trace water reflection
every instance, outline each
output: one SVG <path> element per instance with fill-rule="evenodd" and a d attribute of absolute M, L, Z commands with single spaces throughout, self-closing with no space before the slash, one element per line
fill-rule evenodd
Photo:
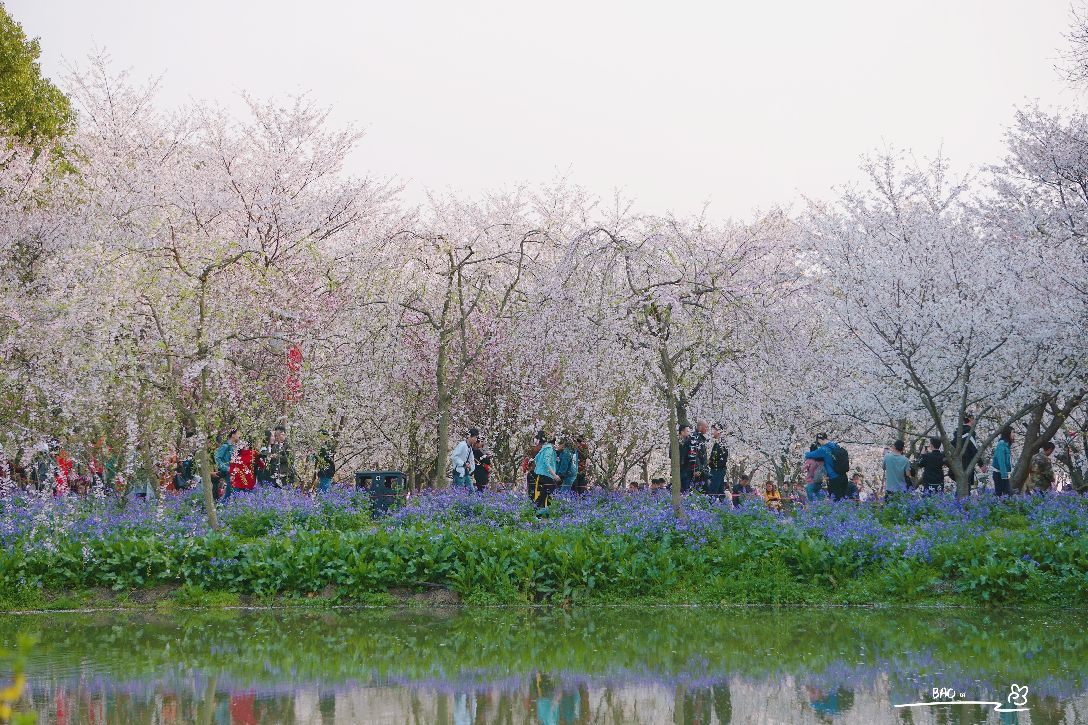
<path fill-rule="evenodd" d="M 648 723 L 703 725 L 734 723 L 994 723 L 1055 724 L 1088 722 L 1088 689 L 1084 681 L 1088 650 L 1082 622 L 1035 617 L 901 611 L 726 611 L 599 609 L 579 611 L 390 612 L 369 610 L 327 612 L 237 611 L 225 612 L 57 614 L 0 617 L 0 643 L 11 643 L 18 632 L 35 631 L 40 641 L 30 661 L 31 686 L 21 708 L 38 713 L 41 725 L 175 725 L 344 725 L 358 723 L 440 725 Z M 1028 713 L 996 713 L 991 706 L 960 705 L 896 710 L 895 704 L 932 700 L 931 687 L 955 688 L 966 699 L 1003 700 L 1012 682 L 1029 684 Z"/>

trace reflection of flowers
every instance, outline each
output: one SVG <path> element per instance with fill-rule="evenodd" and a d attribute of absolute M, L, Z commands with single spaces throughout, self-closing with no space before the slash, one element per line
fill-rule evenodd
<path fill-rule="evenodd" d="M 1023 707 L 1026 703 L 1027 700 L 1028 686 L 1020 686 L 1017 684 L 1012 684 L 1010 688 L 1010 693 L 1007 699 L 1008 702 L 1018 707 Z"/>

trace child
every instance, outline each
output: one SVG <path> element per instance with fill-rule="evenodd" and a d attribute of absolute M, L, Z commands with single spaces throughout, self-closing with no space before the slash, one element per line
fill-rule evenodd
<path fill-rule="evenodd" d="M 766 480 L 764 490 L 764 500 L 769 510 L 776 511 L 781 511 L 782 505 L 781 496 L 774 482 L 770 480 Z"/>

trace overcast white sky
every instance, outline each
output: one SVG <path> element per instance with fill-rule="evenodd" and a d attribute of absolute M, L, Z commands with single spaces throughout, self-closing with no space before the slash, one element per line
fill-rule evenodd
<path fill-rule="evenodd" d="M 959 169 L 996 160 L 1015 105 L 1037 98 L 1047 105 L 1074 103 L 1080 95 L 1066 88 L 1053 69 L 1069 20 L 1069 0 L 710 0 L 706 2 L 559 0 L 531 3 L 514 0 L 342 0 L 4 0 L 8 9 L 32 36 L 41 36 L 45 73 L 59 79 L 66 62 L 80 61 L 97 46 L 140 77 L 163 74 L 162 101 L 172 105 L 194 98 L 236 103 L 239 89 L 263 96 L 307 91 L 332 108 L 335 123 L 356 122 L 369 132 L 350 170 L 399 177 L 414 201 L 427 188 L 473 193 L 488 188 L 548 181 L 563 173 L 600 195 L 621 187 L 644 211 L 690 213 L 708 201 L 718 216 L 747 216 L 753 208 L 788 203 L 802 194 L 825 197 L 831 186 L 856 178 L 858 155 L 890 144 L 930 156 L 940 147 Z"/>

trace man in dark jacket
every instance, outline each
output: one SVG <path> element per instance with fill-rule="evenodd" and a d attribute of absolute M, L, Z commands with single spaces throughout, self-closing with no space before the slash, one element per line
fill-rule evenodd
<path fill-rule="evenodd" d="M 750 483 L 750 476 L 746 474 L 740 476 L 738 483 L 732 486 L 730 494 L 733 506 L 738 508 L 741 504 L 743 499 L 752 497 L 754 494 L 754 490 Z"/>
<path fill-rule="evenodd" d="M 707 485 L 707 493 L 719 499 L 725 494 L 725 481 L 727 473 L 729 453 L 725 443 L 724 432 L 716 423 L 713 429 L 713 443 L 709 458 L 710 479 Z"/>
<path fill-rule="evenodd" d="M 471 448 L 475 463 L 472 474 L 475 487 L 478 491 L 483 491 L 487 489 L 489 484 L 489 474 L 492 463 L 492 459 L 491 455 L 483 450 L 482 443 L 479 438 L 476 446 Z"/>
<path fill-rule="evenodd" d="M 698 420 L 692 439 L 695 446 L 695 454 L 696 460 L 692 483 L 701 491 L 706 493 L 710 484 L 709 458 L 712 442 L 709 424 L 704 420 Z"/>
<path fill-rule="evenodd" d="M 288 443 L 284 425 L 277 425 L 273 431 L 269 448 L 270 452 L 268 462 L 272 482 L 278 487 L 288 487 L 293 485 L 295 476 L 292 457 Z"/>
<path fill-rule="evenodd" d="M 689 492 L 692 486 L 698 479 L 701 468 L 705 459 L 702 453 L 701 439 L 692 433 L 691 425 L 681 425 L 679 432 L 680 436 L 679 447 L 680 458 L 681 488 L 683 493 Z"/>
<path fill-rule="evenodd" d="M 914 467 L 916 471 L 920 469 L 922 473 L 922 484 L 924 493 L 930 494 L 944 491 L 945 473 L 947 466 L 946 456 L 942 450 L 942 440 L 938 437 L 930 437 L 929 442 L 929 450 L 919 457 Z"/>

